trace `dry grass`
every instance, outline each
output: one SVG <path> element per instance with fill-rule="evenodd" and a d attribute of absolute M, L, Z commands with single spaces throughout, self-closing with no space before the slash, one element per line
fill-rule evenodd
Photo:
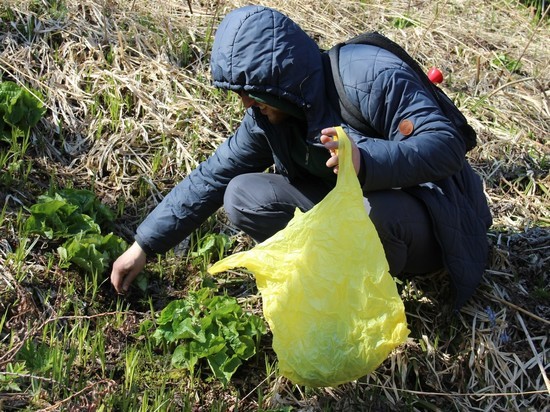
<path fill-rule="evenodd" d="M 545 410 L 550 395 L 548 330 L 550 323 L 549 281 L 550 262 L 550 186 L 550 151 L 547 139 L 550 134 L 550 59 L 548 18 L 536 23 L 527 10 L 510 1 L 332 1 L 270 1 L 260 2 L 289 14 L 324 48 L 366 30 L 378 30 L 404 46 L 426 67 L 438 65 L 446 75 L 445 89 L 456 100 L 478 132 L 480 144 L 468 157 L 484 179 L 495 223 L 489 237 L 492 247 L 491 261 L 479 291 L 457 317 L 451 316 L 447 303 L 445 273 L 407 282 L 402 288 L 412 334 L 409 342 L 398 350 L 376 372 L 352 385 L 315 391 L 294 387 L 283 379 L 268 378 L 258 384 L 264 394 L 264 406 L 280 407 L 287 405 L 304 410 Z M 50 7 L 58 2 L 5 0 L 0 7 L 0 68 L 3 80 L 13 80 L 43 92 L 48 113 L 33 133 L 31 186 L 0 187 L 9 218 L 15 216 L 21 205 L 28 205 L 51 183 L 89 187 L 91 181 L 104 202 L 125 209 L 119 220 L 119 234 L 130 237 L 137 223 L 177 181 L 181 180 L 237 126 L 242 112 L 237 101 L 209 87 L 208 59 L 211 36 L 219 18 L 245 1 L 208 2 L 92 1 L 67 1 L 67 10 L 56 11 Z M 9 247 L 18 238 L 15 226 L 6 224 L 1 233 L 8 242 L 0 248 L 1 288 L 13 291 L 10 299 L 27 304 L 12 315 L 17 318 L 39 309 L 5 265 Z M 243 409 L 253 410 L 258 397 L 253 389 L 240 394 Z M 26 258 L 29 274 L 45 270 L 43 261 L 32 261 L 34 254 Z M 520 69 L 512 71 L 499 61 L 521 63 Z M 13 14 L 9 22 L 4 17 L 8 5 Z"/>

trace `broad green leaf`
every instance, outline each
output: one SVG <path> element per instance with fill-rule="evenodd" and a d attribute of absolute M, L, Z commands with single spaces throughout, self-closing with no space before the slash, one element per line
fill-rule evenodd
<path fill-rule="evenodd" d="M 236 355 L 228 357 L 224 350 L 212 355 L 207 358 L 208 363 L 215 376 L 226 386 L 232 376 L 238 368 L 242 363 L 240 359 Z"/>
<path fill-rule="evenodd" d="M 21 94 L 21 88 L 17 84 L 13 82 L 8 81 L 6 82 L 0 82 L 0 112 L 4 117 L 10 111 L 10 107 L 15 103 Z"/>
<path fill-rule="evenodd" d="M 12 82 L 0 82 L 0 114 L 3 120 L 3 130 L 8 124 L 13 128 L 21 129 L 24 133 L 28 133 L 29 129 L 34 127 L 46 111 L 41 100 L 39 92 L 33 91 L 34 95 L 27 90 Z"/>
<path fill-rule="evenodd" d="M 214 320 L 212 316 L 205 316 L 200 319 L 201 324 L 201 328 L 205 330 L 209 330 L 213 331 L 216 335 L 218 330 L 217 324 L 213 323 Z"/>
<path fill-rule="evenodd" d="M 172 338 L 173 340 L 180 339 L 193 339 L 199 342 L 205 342 L 206 338 L 204 334 L 204 330 L 200 329 L 200 324 L 197 324 L 193 318 L 187 318 L 178 324 L 173 326 L 173 330 L 174 329 Z"/>
<path fill-rule="evenodd" d="M 188 303 L 184 300 L 174 300 L 169 303 L 161 312 L 157 321 L 158 325 L 164 325 L 172 322 L 174 315 L 175 311 L 179 309 L 179 310 L 183 309 L 184 311 L 188 311 Z"/>
<path fill-rule="evenodd" d="M 190 352 L 189 345 L 185 344 L 180 344 L 182 345 L 177 346 L 172 356 L 171 361 L 172 365 L 176 367 L 182 367 L 187 369 L 193 372 L 195 366 L 199 358 L 195 356 Z"/>
<path fill-rule="evenodd" d="M 100 201 L 92 191 L 83 189 L 63 189 L 57 193 L 58 196 L 64 199 L 69 203 L 78 207 L 79 213 L 90 216 L 97 224 L 101 226 L 114 220 L 114 213 L 105 205 Z"/>
<path fill-rule="evenodd" d="M 172 325 L 170 324 L 168 325 L 164 325 L 158 326 L 154 333 L 153 334 L 153 338 L 156 340 L 157 344 L 161 344 L 163 342 L 169 342 L 169 340 L 168 336 L 170 336 L 173 334 Z"/>
<path fill-rule="evenodd" d="M 34 215 L 45 216 L 51 215 L 55 214 L 59 212 L 64 214 L 69 215 L 79 208 L 77 206 L 68 204 L 66 200 L 59 198 L 52 198 L 48 196 L 39 196 L 39 203 L 33 205 L 30 209 Z"/>
<path fill-rule="evenodd" d="M 257 316 L 252 315 L 248 317 L 247 321 L 244 325 L 244 329 L 243 333 L 249 336 L 259 336 L 267 333 L 267 327 L 265 321 L 261 318 Z"/>
<path fill-rule="evenodd" d="M 102 237 L 101 242 L 99 246 L 101 251 L 106 252 L 109 256 L 109 260 L 113 260 L 124 252 L 127 248 L 127 243 L 123 239 L 118 236 L 113 234 L 114 233 L 110 233 Z"/>
<path fill-rule="evenodd" d="M 228 314 L 234 315 L 238 315 L 242 313 L 242 308 L 234 298 L 225 297 L 219 296 L 215 296 L 209 304 L 208 307 L 212 312 L 213 310 L 213 315 L 217 317 L 223 317 Z"/>
<path fill-rule="evenodd" d="M 212 290 L 207 288 L 202 288 L 197 291 L 191 292 L 188 297 L 188 301 L 195 307 L 198 308 L 202 306 L 208 306 L 208 303 L 212 297 Z"/>
<path fill-rule="evenodd" d="M 140 272 L 137 276 L 135 280 L 135 284 L 138 286 L 141 291 L 146 292 L 149 286 L 149 277 L 144 272 Z"/>
<path fill-rule="evenodd" d="M 191 252 L 191 256 L 195 257 L 202 256 L 210 251 L 214 248 L 215 244 L 215 239 L 212 235 L 208 235 L 205 239 L 201 244 L 197 250 L 196 252 Z"/>
<path fill-rule="evenodd" d="M 13 101 L 7 115 L 3 115 L 5 121 L 26 131 L 35 126 L 42 117 L 45 112 L 45 109 L 40 101 L 30 93 L 27 90 L 21 89 L 21 93 L 17 99 Z"/>
<path fill-rule="evenodd" d="M 227 322 L 225 323 L 218 321 L 219 328 L 221 333 L 224 337 L 226 340 L 231 341 L 238 338 L 239 334 L 238 330 L 237 329 L 237 322 L 235 321 Z"/>
<path fill-rule="evenodd" d="M 189 344 L 190 349 L 191 353 L 199 358 L 204 358 L 219 352 L 223 350 L 226 346 L 226 342 L 222 337 L 218 336 L 213 336 L 203 342 L 193 341 Z"/>
<path fill-rule="evenodd" d="M 231 346 L 236 356 L 243 360 L 246 360 L 250 358 L 255 354 L 256 350 L 256 346 L 254 340 L 250 336 L 242 335 L 235 340 L 231 342 Z"/>
<path fill-rule="evenodd" d="M 212 233 L 199 240 L 199 243 L 196 251 L 191 252 L 191 257 L 199 257 L 204 256 L 217 250 L 222 256 L 224 251 L 228 249 L 231 244 L 231 240 L 226 234 L 220 234 Z"/>
<path fill-rule="evenodd" d="M 88 233 L 89 235 L 102 233 L 100 227 L 95 223 L 93 219 L 88 216 L 83 214 L 74 213 L 68 216 L 68 223 L 66 227 L 66 235 L 68 236 L 81 233 Z"/>
<path fill-rule="evenodd" d="M 101 234 L 101 224 L 110 223 L 113 219 L 113 213 L 96 198 L 92 192 L 87 190 L 66 189 L 58 192 L 52 196 L 46 195 L 39 196 L 38 203 L 30 207 L 31 216 L 25 225 L 28 232 L 41 234 L 50 239 L 56 238 L 71 237 L 82 232 Z M 109 233 L 102 242 L 101 252 L 108 251 L 111 258 L 119 255 L 124 251 L 125 243 L 119 238 Z"/>

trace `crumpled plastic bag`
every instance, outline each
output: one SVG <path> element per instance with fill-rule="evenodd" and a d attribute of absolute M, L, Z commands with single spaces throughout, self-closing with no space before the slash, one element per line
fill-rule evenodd
<path fill-rule="evenodd" d="M 351 143 L 342 129 L 338 127 L 339 153 L 339 172 L 336 186 L 323 200 L 305 214 L 297 209 L 293 218 L 285 228 L 250 250 L 234 254 L 214 264 L 208 271 L 213 274 L 242 266 L 254 274 L 262 299 L 264 316 L 273 334 L 273 348 L 278 358 L 279 373 L 295 383 L 312 387 L 335 386 L 355 380 L 372 372 L 384 361 L 392 350 L 405 341 L 409 333 L 403 304 L 392 276 L 378 235 L 364 207 L 362 192 L 353 168 L 351 157 Z"/>

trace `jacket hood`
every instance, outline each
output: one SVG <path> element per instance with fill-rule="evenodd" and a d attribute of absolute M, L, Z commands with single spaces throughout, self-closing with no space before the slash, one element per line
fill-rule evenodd
<path fill-rule="evenodd" d="M 313 138 L 318 136 L 322 128 L 341 124 L 340 120 L 328 104 L 325 91 L 325 80 L 321 52 L 315 42 L 291 19 L 275 10 L 260 6 L 246 6 L 230 12 L 221 22 L 216 33 L 211 56 L 211 69 L 214 86 L 227 90 L 268 93 L 290 102 L 304 111 L 307 122 L 308 138 Z"/>

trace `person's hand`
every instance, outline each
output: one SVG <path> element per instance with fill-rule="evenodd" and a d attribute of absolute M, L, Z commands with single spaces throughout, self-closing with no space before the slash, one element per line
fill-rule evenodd
<path fill-rule="evenodd" d="M 320 141 L 331 154 L 331 158 L 325 163 L 327 167 L 333 168 L 334 172 L 338 174 L 338 156 L 336 152 L 338 148 L 338 141 L 333 140 L 333 137 L 337 135 L 336 128 L 326 128 L 321 131 L 321 136 Z M 351 139 L 349 139 L 351 144 L 352 154 L 352 160 L 353 164 L 356 174 L 358 174 L 360 170 L 361 160 L 360 156 L 361 156 L 360 152 L 354 141 Z"/>
<path fill-rule="evenodd" d="M 122 294 L 127 292 L 131 284 L 144 267 L 146 263 L 146 254 L 136 241 L 134 242 L 131 247 L 127 250 L 114 262 L 111 274 L 111 282 L 117 293 Z"/>

